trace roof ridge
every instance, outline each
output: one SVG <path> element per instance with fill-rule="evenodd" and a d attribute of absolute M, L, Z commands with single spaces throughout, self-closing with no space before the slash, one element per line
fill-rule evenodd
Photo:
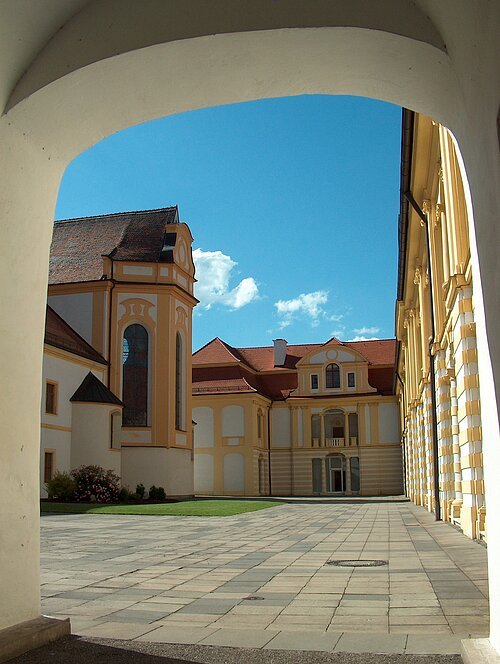
<path fill-rule="evenodd" d="M 344 343 L 363 343 L 374 342 L 379 341 L 377 342 L 392 341 L 396 341 L 396 337 L 392 337 L 388 338 L 368 339 L 361 339 L 343 342 Z"/>
<path fill-rule="evenodd" d="M 250 346 L 248 347 L 234 347 L 240 350 L 262 349 L 268 349 L 272 350 L 274 346 Z M 287 344 L 287 348 L 291 346 L 312 346 L 316 345 L 319 346 L 323 344 L 319 343 L 316 343 L 310 342 L 312 343 L 293 343 Z"/>
<path fill-rule="evenodd" d="M 157 208 L 152 209 L 134 210 L 100 214 L 98 215 L 88 215 L 79 217 L 59 219 L 54 221 L 55 224 L 61 223 L 65 223 L 78 222 L 84 220 L 92 219 L 97 220 L 102 219 L 106 217 L 116 217 L 126 215 L 131 215 L 147 213 L 152 213 L 165 211 L 174 209 L 178 209 L 178 205 L 174 205 L 172 206 L 168 206 Z"/>

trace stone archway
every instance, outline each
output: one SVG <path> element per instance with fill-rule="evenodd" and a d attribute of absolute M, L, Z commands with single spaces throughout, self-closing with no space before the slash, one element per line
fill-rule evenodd
<path fill-rule="evenodd" d="M 73 15 L 58 14 L 52 29 L 47 19 L 39 24 L 39 44 L 17 61 L 7 61 L 3 91 L 6 106 L 0 124 L 2 160 L 0 183 L 3 229 L 0 269 L 3 319 L 1 324 L 3 395 L 0 403 L 2 440 L 1 475 L 5 498 L 0 525 L 4 538 L 0 558 L 4 601 L 0 610 L 0 629 L 37 616 L 39 611 L 38 570 L 38 428 L 44 307 L 52 218 L 60 179 L 67 164 L 80 152 L 109 134 L 138 122 L 201 107 L 274 96 L 316 93 L 370 96 L 424 112 L 449 127 L 458 140 L 470 188 L 470 208 L 475 225 L 470 242 L 474 256 L 480 369 L 485 398 L 482 404 L 485 448 L 487 499 L 490 504 L 500 504 L 500 490 L 492 475 L 500 456 L 496 391 L 500 378 L 500 321 L 497 288 L 481 288 L 481 284 L 498 285 L 496 258 L 499 231 L 494 222 L 499 196 L 496 185 L 499 173 L 496 127 L 499 70 L 496 62 L 495 39 L 499 10 L 472 5 L 457 12 L 450 0 L 436 2 L 383 0 L 370 8 L 360 1 L 306 3 L 296 1 L 272 3 L 258 0 L 245 12 L 227 0 L 220 0 L 206 12 L 199 0 L 166 3 L 152 0 L 138 16 L 138 3 L 113 0 L 90 1 L 76 0 L 70 4 Z M 493 517 L 489 525 L 489 544 L 493 644 L 500 648 L 500 519 Z M 14 35 L 20 26 L 14 11 L 6 17 Z M 19 354 L 19 330 L 23 332 L 23 351 Z M 165 15 L 167 3 L 175 15 Z"/>

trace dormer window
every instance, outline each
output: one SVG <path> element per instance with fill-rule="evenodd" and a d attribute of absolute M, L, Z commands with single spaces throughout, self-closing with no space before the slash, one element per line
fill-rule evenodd
<path fill-rule="evenodd" d="M 311 390 L 317 390 L 319 386 L 318 374 L 312 374 L 311 377 Z"/>
<path fill-rule="evenodd" d="M 329 364 L 326 368 L 326 388 L 340 388 L 340 370 L 338 364 Z"/>
<path fill-rule="evenodd" d="M 354 388 L 355 386 L 355 373 L 353 372 L 348 372 L 347 377 L 348 387 L 350 388 Z"/>

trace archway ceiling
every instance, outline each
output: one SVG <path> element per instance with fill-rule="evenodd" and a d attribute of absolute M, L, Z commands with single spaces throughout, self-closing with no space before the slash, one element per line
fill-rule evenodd
<path fill-rule="evenodd" d="M 363 0 L 255 0 L 245 0 L 150 0 L 143 2 L 132 0 L 51 0 L 50 4 L 31 0 L 6 0 L 0 8 L 0 21 L 6 31 L 4 48 L 10 57 L 3 59 L 4 97 L 12 90 L 7 109 L 54 81 L 77 70 L 103 60 L 151 46 L 204 36 L 295 28 L 348 27 L 377 30 L 423 42 L 445 52 L 444 41 L 427 14 L 413 0 L 378 0 L 374 3 Z"/>

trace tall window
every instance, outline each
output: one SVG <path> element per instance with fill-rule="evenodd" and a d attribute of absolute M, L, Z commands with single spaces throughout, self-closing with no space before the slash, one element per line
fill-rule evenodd
<path fill-rule="evenodd" d="M 176 339 L 176 362 L 175 385 L 175 428 L 178 430 L 184 430 L 184 383 L 183 360 L 183 345 L 181 335 L 177 332 Z"/>
<path fill-rule="evenodd" d="M 46 405 L 45 412 L 48 414 L 57 414 L 57 384 L 49 381 L 47 381 L 46 386 Z"/>
<path fill-rule="evenodd" d="M 316 390 L 318 389 L 318 375 L 316 374 L 312 374 L 311 377 L 311 389 Z"/>
<path fill-rule="evenodd" d="M 54 452 L 50 452 L 44 451 L 44 482 L 48 482 L 53 478 L 54 472 Z"/>
<path fill-rule="evenodd" d="M 124 331 L 122 360 L 123 368 L 123 381 L 122 398 L 124 405 L 122 420 L 124 426 L 147 426 L 148 402 L 148 334 L 145 328 L 138 324 L 132 324 Z"/>
<path fill-rule="evenodd" d="M 326 368 L 326 388 L 340 388 L 340 370 L 338 364 L 329 364 Z"/>
<path fill-rule="evenodd" d="M 110 419 L 110 445 L 111 449 L 121 449 L 121 425 L 122 417 L 119 411 L 111 414 Z"/>
<path fill-rule="evenodd" d="M 263 419 L 263 415 L 261 410 L 259 408 L 257 415 L 257 437 L 259 441 L 262 439 L 263 429 L 262 423 Z"/>
<path fill-rule="evenodd" d="M 359 444 L 358 437 L 359 436 L 358 429 L 358 417 L 357 413 L 349 413 L 348 417 L 349 429 L 349 435 L 351 439 L 354 438 L 356 439 L 356 444 Z"/>
<path fill-rule="evenodd" d="M 311 417 L 311 429 L 312 447 L 319 447 L 321 444 L 321 427 L 320 416 L 314 413 Z"/>
<path fill-rule="evenodd" d="M 350 460 L 351 484 L 351 490 L 354 492 L 359 492 L 360 488 L 360 476 L 359 457 L 351 457 Z"/>

